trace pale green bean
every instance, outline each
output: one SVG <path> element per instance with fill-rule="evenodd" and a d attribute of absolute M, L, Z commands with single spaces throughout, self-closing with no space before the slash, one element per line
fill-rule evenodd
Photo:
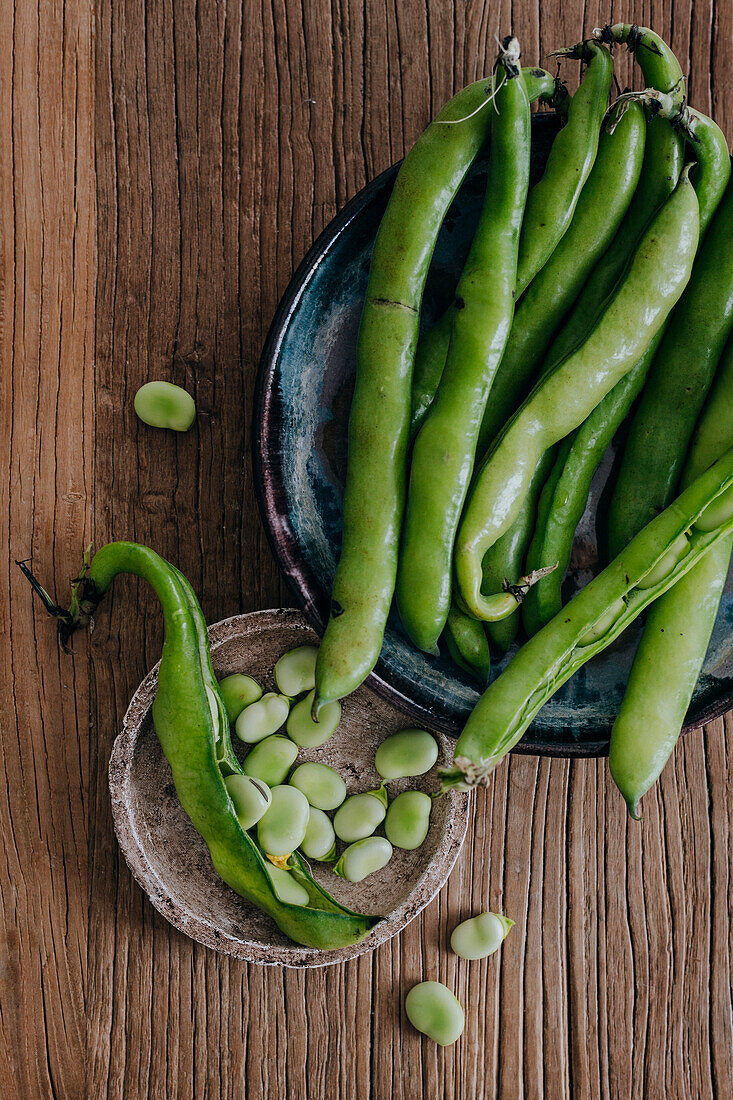
<path fill-rule="evenodd" d="M 396 796 L 387 809 L 384 825 L 385 834 L 393 846 L 407 850 L 413 850 L 421 846 L 425 839 L 429 828 L 432 800 L 429 795 L 421 791 L 404 791 Z"/>
<path fill-rule="evenodd" d="M 274 733 L 282 727 L 288 717 L 290 706 L 289 700 L 284 696 L 269 692 L 245 708 L 238 717 L 235 724 L 235 731 L 240 740 L 250 744 L 255 743 Z"/>
<path fill-rule="evenodd" d="M 306 833 L 300 847 L 303 854 L 308 858 L 324 862 L 329 862 L 334 859 L 336 854 L 335 833 L 331 820 L 326 813 L 317 808 L 311 807 Z"/>
<path fill-rule="evenodd" d="M 341 704 L 337 701 L 322 705 L 319 711 L 319 718 L 317 722 L 312 719 L 311 710 L 315 692 L 312 690 L 302 699 L 294 705 L 288 718 L 287 727 L 287 732 L 290 738 L 298 745 L 305 748 L 314 748 L 322 746 L 332 735 L 338 726 L 341 715 Z"/>
<path fill-rule="evenodd" d="M 290 739 L 282 735 L 275 734 L 267 737 L 255 744 L 246 757 L 243 764 L 244 774 L 260 779 L 270 787 L 276 786 L 284 783 L 295 760 L 298 752 L 298 746 Z"/>
<path fill-rule="evenodd" d="M 465 1016 L 461 1004 L 447 987 L 440 982 L 428 981 L 414 986 L 407 995 L 405 1002 L 405 1010 L 409 1020 L 415 1028 L 441 1046 L 451 1045 L 461 1036 L 465 1023 Z"/>
<path fill-rule="evenodd" d="M 501 914 L 485 912 L 463 922 L 454 929 L 450 942 L 453 952 L 464 959 L 473 960 L 484 958 L 498 950 L 514 922 Z"/>
<path fill-rule="evenodd" d="M 269 855 L 275 857 L 289 857 L 296 848 L 300 847 L 305 836 L 311 809 L 304 794 L 292 786 L 281 784 L 273 788 L 271 792 L 272 798 L 270 806 L 257 824 L 258 841 L 262 849 Z"/>
<path fill-rule="evenodd" d="M 150 426 L 184 432 L 188 430 L 195 420 L 196 408 L 194 400 L 186 391 L 174 384 L 164 381 L 152 381 L 139 388 L 134 399 L 134 408 L 139 419 Z"/>
<path fill-rule="evenodd" d="M 281 693 L 292 698 L 312 690 L 315 685 L 315 668 L 318 649 L 313 646 L 300 646 L 284 654 L 277 662 L 274 669 L 274 678 L 278 688 Z"/>
<path fill-rule="evenodd" d="M 262 781 L 242 774 L 235 773 L 225 777 L 224 782 L 233 804 L 236 816 L 242 828 L 247 831 L 261 819 L 271 804 L 271 792 L 268 786 Z"/>
<path fill-rule="evenodd" d="M 363 839 L 371 835 L 384 819 L 386 814 L 386 802 L 380 797 L 373 793 L 361 793 L 350 796 L 340 807 L 337 811 L 334 818 L 334 827 L 337 837 L 347 843 Z"/>
<path fill-rule="evenodd" d="M 324 764 L 313 762 L 305 762 L 297 767 L 290 779 L 290 783 L 302 792 L 306 797 L 311 807 L 326 811 L 335 809 L 343 803 L 346 796 L 346 785 L 343 779 L 335 770 Z"/>
<path fill-rule="evenodd" d="M 434 766 L 438 755 L 438 746 L 434 738 L 427 731 L 416 729 L 407 729 L 387 737 L 378 748 L 375 758 L 375 766 L 379 775 L 386 781 L 424 774 Z"/>
<path fill-rule="evenodd" d="M 392 855 L 392 846 L 389 841 L 382 837 L 372 836 L 353 843 L 345 849 L 340 858 L 334 867 L 334 872 L 349 881 L 358 882 L 386 866 Z"/>
<path fill-rule="evenodd" d="M 287 870 L 274 866 L 269 866 L 268 871 L 275 893 L 281 902 L 300 906 L 307 905 L 309 900 L 308 891 Z"/>
<path fill-rule="evenodd" d="M 239 715 L 246 707 L 260 699 L 263 693 L 261 687 L 251 676 L 243 674 L 232 674 L 219 681 L 218 685 L 230 722 L 235 722 Z"/>

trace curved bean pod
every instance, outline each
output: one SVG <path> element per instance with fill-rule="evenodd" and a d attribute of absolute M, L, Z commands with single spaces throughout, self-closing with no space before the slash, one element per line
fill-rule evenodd
<path fill-rule="evenodd" d="M 457 742 L 453 768 L 443 776 L 444 787 L 485 784 L 494 768 L 521 738 L 537 712 L 562 684 L 592 657 L 607 647 L 645 608 L 696 566 L 702 557 L 733 532 L 733 501 L 728 497 L 728 515 L 715 531 L 700 531 L 694 525 L 710 504 L 724 497 L 733 488 L 733 452 L 732 448 L 635 537 L 622 554 L 575 596 L 559 614 L 521 648 L 504 672 L 490 685 L 471 714 Z M 682 534 L 689 532 L 689 551 L 655 586 L 639 588 L 638 583 L 656 568 Z"/>
<path fill-rule="evenodd" d="M 518 299 L 547 261 L 569 226 L 579 197 L 596 158 L 601 126 L 604 117 L 613 74 L 613 62 L 610 54 L 603 46 L 591 40 L 569 49 L 556 51 L 556 55 L 581 60 L 588 66 L 579 88 L 570 101 L 566 123 L 553 142 L 543 176 L 531 190 L 528 196 L 519 248 L 516 291 Z"/>
<path fill-rule="evenodd" d="M 628 272 L 587 340 L 548 376 L 541 380 L 505 429 L 474 480 L 456 540 L 455 571 L 461 595 L 469 612 L 479 618 L 492 617 L 491 601 L 481 593 L 483 555 L 515 521 L 542 453 L 579 427 L 606 394 L 634 366 L 667 317 L 688 282 L 698 238 L 698 203 L 686 168 L 673 195 L 658 214 L 641 243 Z"/>
<path fill-rule="evenodd" d="M 228 717 L 212 670 L 205 622 L 192 589 L 178 571 L 147 547 L 117 541 L 100 549 L 85 565 L 74 587 L 70 611 L 58 607 L 24 567 L 44 605 L 57 618 L 62 644 L 77 629 L 88 623 L 118 573 L 129 572 L 150 583 L 161 603 L 166 628 L 153 713 L 155 729 L 169 763 L 180 802 L 209 849 L 216 872 L 236 892 L 270 915 L 285 934 L 296 942 L 325 950 L 359 942 L 375 923 L 375 918 L 356 914 L 338 903 L 311 878 L 304 864 L 294 855 L 290 872 L 307 894 L 308 904 L 296 905 L 282 901 L 276 892 L 262 851 L 240 824 L 224 781 L 226 776 L 243 772 L 231 748 Z"/>
<path fill-rule="evenodd" d="M 611 736 L 609 762 L 611 774 L 625 800 L 632 817 L 638 817 L 638 802 L 658 778 L 677 741 L 707 650 L 733 550 L 733 535 L 720 540 L 701 561 L 655 602 L 650 609 Z M 683 474 L 682 485 L 687 485 L 733 444 L 733 339 L 729 339 L 707 402 L 699 422 Z"/>
<path fill-rule="evenodd" d="M 679 306 L 672 317 L 648 377 L 645 388 L 630 427 L 608 511 L 608 545 L 610 557 L 616 556 L 645 523 L 667 505 L 677 486 L 691 437 L 725 343 L 733 326 L 733 185 L 729 185 L 698 256 L 689 285 Z"/>
<path fill-rule="evenodd" d="M 516 67 L 519 48 L 515 38 L 510 40 L 495 67 L 500 85 L 496 95 L 487 186 L 483 210 L 456 293 L 448 357 L 438 390 L 414 444 L 395 593 L 399 615 L 405 630 L 418 648 L 434 654 L 450 608 L 453 541 L 471 476 L 481 418 L 512 321 L 520 229 L 529 184 L 530 106 Z"/>

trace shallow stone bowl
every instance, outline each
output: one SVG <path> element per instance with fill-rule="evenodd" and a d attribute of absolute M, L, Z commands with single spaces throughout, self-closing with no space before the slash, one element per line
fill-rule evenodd
<path fill-rule="evenodd" d="M 115 832 L 130 870 L 153 904 L 173 926 L 207 947 L 256 963 L 304 967 L 323 966 L 346 960 L 373 949 L 401 931 L 434 897 L 446 881 L 461 848 L 467 827 L 468 796 L 457 791 L 434 801 L 428 838 L 415 852 L 397 851 L 386 868 L 356 885 L 335 876 L 326 864 L 312 863 L 313 875 L 343 904 L 360 911 L 384 917 L 361 943 L 327 953 L 293 944 L 268 917 L 225 885 L 217 876 L 206 847 L 178 802 L 169 768 L 152 725 L 151 708 L 157 685 L 157 665 L 142 682 L 132 699 L 111 755 L 109 777 Z M 222 621 L 209 628 L 214 672 L 220 677 L 236 671 L 253 675 L 267 691 L 276 689 L 271 672 L 278 657 L 295 646 L 319 642 L 301 612 L 282 609 L 255 612 Z M 317 759 L 339 770 L 350 794 L 375 788 L 380 780 L 374 768 L 374 753 L 385 736 L 411 725 L 402 712 L 364 686 L 343 702 L 342 722 L 333 737 L 318 750 L 300 750 L 296 763 Z M 425 776 L 389 784 L 390 796 L 410 787 L 435 792 L 438 782 L 435 769 Z M 439 765 L 447 762 L 453 742 L 439 734 Z M 234 736 L 235 750 L 245 749 Z"/>

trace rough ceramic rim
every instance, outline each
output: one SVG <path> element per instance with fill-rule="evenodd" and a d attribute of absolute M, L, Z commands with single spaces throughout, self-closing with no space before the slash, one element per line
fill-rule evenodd
<path fill-rule="evenodd" d="M 425 908 L 446 882 L 461 850 L 468 823 L 468 795 L 455 791 L 450 792 L 451 808 L 442 845 L 409 897 L 359 943 L 327 953 L 299 946 L 264 945 L 259 941 L 243 941 L 219 930 L 170 897 L 162 880 L 148 859 L 130 808 L 131 774 L 135 748 L 140 728 L 150 709 L 157 689 L 159 661 L 135 691 L 124 717 L 122 729 L 113 743 L 108 774 L 114 829 L 121 851 L 132 874 L 155 908 L 169 923 L 192 939 L 216 951 L 258 964 L 306 968 L 327 966 L 346 961 L 372 950 L 397 934 Z M 306 616 L 296 609 L 268 609 L 231 617 L 212 625 L 208 630 L 212 653 L 222 644 L 243 633 L 250 633 L 253 624 L 260 632 L 285 625 L 301 628 L 317 642 L 317 637 Z M 444 752 L 451 748 L 450 739 L 438 733 Z"/>

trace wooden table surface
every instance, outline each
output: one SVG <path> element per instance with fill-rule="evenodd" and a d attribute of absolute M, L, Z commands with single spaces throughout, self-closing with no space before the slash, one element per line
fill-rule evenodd
<path fill-rule="evenodd" d="M 402 154 L 453 90 L 486 72 L 495 52 L 494 33 L 514 28 L 531 63 L 610 18 L 649 23 L 670 40 L 689 76 L 690 100 L 733 134 L 733 6 L 729 0 L 669 0 L 600 4 L 595 0 L 330 0 L 98 0 L 3 0 L 0 42 L 0 485 L 4 554 L 0 567 L 3 690 L 0 877 L 0 1085 L 3 1098 L 240 1098 L 569 1097 L 720 1098 L 733 1096 L 732 953 L 733 761 L 723 720 L 685 739 L 635 824 L 608 779 L 605 762 L 512 758 L 477 801 L 474 827 L 450 881 L 437 900 L 397 939 L 353 963 L 310 973 L 243 965 L 191 943 L 155 913 L 118 856 L 110 815 L 105 768 L 128 698 L 161 649 L 161 621 L 155 600 L 141 584 L 119 581 L 89 640 L 78 638 L 73 659 L 59 653 L 52 628 L 12 562 L 23 557 L 63 596 L 85 545 L 126 537 L 150 544 L 178 564 L 199 592 L 207 619 L 290 603 L 267 546 L 255 504 L 249 455 L 251 399 L 259 350 L 280 294 L 315 236 L 351 195 Z M 401 1006 L 406 989 L 423 976 L 447 980 L 468 1008 L 465 1036 L 447 1051 L 422 1041 L 407 1025 Z M 200 411 L 195 429 L 181 438 L 145 428 L 133 415 L 132 398 L 141 382 L 168 377 L 193 391 Z M 517 922 L 499 957 L 469 965 L 446 952 L 446 933 L 463 914 L 486 907 L 506 910 Z M 628 57 L 618 51 L 621 84 L 630 76 Z"/>

